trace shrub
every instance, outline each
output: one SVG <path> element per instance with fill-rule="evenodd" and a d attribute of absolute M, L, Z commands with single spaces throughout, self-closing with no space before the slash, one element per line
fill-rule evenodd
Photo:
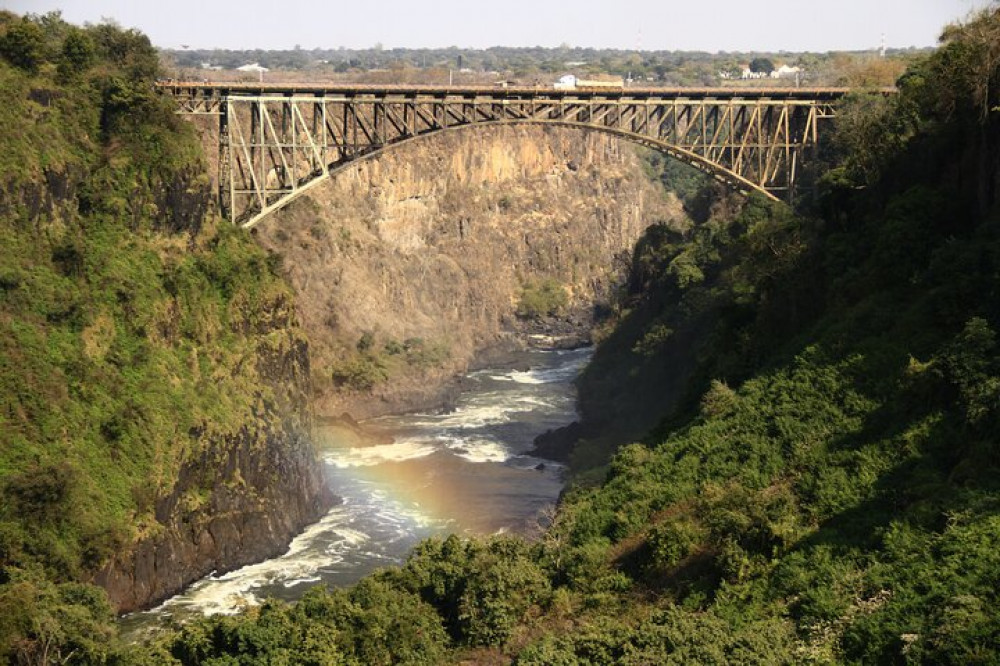
<path fill-rule="evenodd" d="M 528 282 L 523 286 L 516 312 L 519 317 L 527 319 L 540 319 L 560 314 L 566 307 L 569 301 L 567 291 L 556 279 L 549 277 L 536 282 Z"/>
<path fill-rule="evenodd" d="M 486 541 L 463 541 L 454 535 L 445 540 L 427 540 L 411 554 L 402 573 L 406 586 L 420 594 L 422 598 L 437 609 L 455 640 L 472 645 L 501 645 L 509 638 L 514 628 L 532 605 L 547 603 L 551 589 L 547 576 L 522 540 L 508 537 L 496 537 Z"/>
<path fill-rule="evenodd" d="M 649 357 L 654 355 L 662 349 L 667 341 L 671 338 L 674 332 L 671 328 L 662 324 L 651 326 L 640 340 L 633 346 L 632 351 L 639 355 Z"/>
<path fill-rule="evenodd" d="M 333 365 L 331 369 L 331 375 L 334 385 L 360 391 L 370 391 L 378 384 L 388 379 L 388 373 L 387 369 L 380 359 L 370 354 L 358 354 Z"/>
<path fill-rule="evenodd" d="M 408 338 L 403 344 L 406 360 L 409 365 L 420 368 L 428 368 L 441 366 L 450 356 L 450 350 L 444 342 L 430 343 L 420 338 Z"/>
<path fill-rule="evenodd" d="M 61 77 L 65 79 L 73 77 L 81 73 L 90 67 L 94 59 L 95 50 L 93 40 L 82 30 L 72 27 L 67 34 L 63 44 L 58 65 L 58 70 Z"/>
<path fill-rule="evenodd" d="M 706 530 L 689 518 L 682 517 L 665 521 L 657 525 L 649 532 L 648 541 L 652 554 L 652 565 L 658 569 L 663 570 L 675 567 L 704 543 L 708 535 Z"/>
<path fill-rule="evenodd" d="M 8 25 L 6 33 L 0 36 L 0 54 L 13 65 L 28 72 L 35 72 L 42 63 L 45 56 L 45 37 L 41 28 L 37 23 L 25 18 Z"/>
<path fill-rule="evenodd" d="M 364 331 L 360 337 L 356 345 L 357 351 L 363 353 L 369 352 L 374 347 L 375 341 L 375 334 L 371 331 Z"/>
<path fill-rule="evenodd" d="M 709 389 L 702 397 L 700 405 L 700 410 L 703 417 L 707 418 L 724 416 L 732 412 L 736 407 L 738 403 L 738 398 L 735 392 L 724 382 L 717 380 L 712 380 Z"/>

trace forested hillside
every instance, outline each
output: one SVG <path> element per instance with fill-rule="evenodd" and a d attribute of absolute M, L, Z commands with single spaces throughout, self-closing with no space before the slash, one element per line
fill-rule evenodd
<path fill-rule="evenodd" d="M 110 650 L 112 612 L 152 602 L 213 569 L 225 569 L 277 550 L 322 508 L 325 493 L 308 440 L 308 354 L 292 310 L 290 291 L 276 275 L 274 261 L 242 234 L 207 217 L 208 191 L 198 143 L 190 130 L 152 90 L 159 58 L 145 36 L 106 24 L 80 29 L 63 23 L 56 14 L 23 19 L 5 12 L 0 15 L 0 239 L 0 663 L 101 663 Z M 233 544 L 216 543 L 208 532 L 230 536 Z M 251 452 L 285 469 L 268 469 Z"/>
<path fill-rule="evenodd" d="M 993 10 L 947 32 L 940 50 L 907 72 L 894 99 L 860 96 L 845 103 L 830 163 L 813 210 L 797 213 L 753 198 L 734 213 L 718 207 L 701 226 L 682 234 L 664 225 L 652 228 L 637 248 L 620 320 L 601 345 L 581 387 L 584 415 L 608 432 L 624 419 L 658 410 L 659 426 L 612 457 L 596 487 L 581 483 L 567 495 L 549 532 L 532 546 L 513 539 L 428 541 L 402 569 L 385 571 L 349 591 L 315 591 L 295 607 L 270 604 L 242 619 L 212 619 L 189 627 L 160 646 L 163 663 L 404 663 L 628 664 L 995 663 L 1000 659 L 998 601 L 1000 370 L 996 331 L 1000 323 L 1000 224 L 996 209 L 1000 14 Z M 574 463 L 583 480 L 596 476 L 610 440 L 595 437 L 578 449 Z"/>
<path fill-rule="evenodd" d="M 1000 159 L 996 88 L 1000 47 L 1000 14 L 993 11 L 945 32 L 941 50 L 902 76 L 895 99 L 859 96 L 843 103 L 832 158 L 815 209 L 801 215 L 752 199 L 737 216 L 711 219 L 686 237 L 654 227 L 636 250 L 625 315 L 599 350 L 580 385 L 583 412 L 600 432 L 648 415 L 659 399 L 664 420 L 638 443 L 625 447 L 613 457 L 601 488 L 576 490 L 566 499 L 553 534 L 606 564 L 608 585 L 623 585 L 609 612 L 598 611 L 575 632 L 548 632 L 520 653 L 516 663 L 998 663 L 1000 650 L 997 592 L 1000 490 L 1000 355 L 995 334 L 1000 324 L 1000 226 L 996 197 Z M 607 445 L 599 435 L 576 450 L 578 469 L 600 461 Z"/>

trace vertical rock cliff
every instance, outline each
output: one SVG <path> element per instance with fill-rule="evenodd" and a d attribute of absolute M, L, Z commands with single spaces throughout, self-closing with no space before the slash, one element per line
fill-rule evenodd
<path fill-rule="evenodd" d="M 155 522 L 153 530 L 113 558 L 95 577 L 95 582 L 105 588 L 119 613 L 138 609 L 176 593 L 191 582 L 214 571 L 221 573 L 280 554 L 295 535 L 320 516 L 334 501 L 316 459 L 311 439 L 312 429 L 309 377 L 309 347 L 299 331 L 288 299 L 282 296 L 264 305 L 256 314 L 265 313 L 267 321 L 246 331 L 257 339 L 253 352 L 241 360 L 241 379 L 253 383 L 250 418 L 232 430 L 207 423 L 189 432 L 194 448 L 181 465 L 171 488 L 152 500 Z"/>
<path fill-rule="evenodd" d="M 632 147 L 608 136 L 576 130 L 523 126 L 466 129 L 428 137 L 390 150 L 339 172 L 325 185 L 257 226 L 258 242 L 283 256 L 288 278 L 296 292 L 297 308 L 312 345 L 317 410 L 326 416 L 348 412 L 358 417 L 423 406 L 439 399 L 438 388 L 483 352 L 521 343 L 525 333 L 545 331 L 514 316 L 524 288 L 547 280 L 565 291 L 569 305 L 561 314 L 583 330 L 616 281 L 616 259 L 625 255 L 648 224 L 684 215 L 679 203 L 651 183 Z"/>

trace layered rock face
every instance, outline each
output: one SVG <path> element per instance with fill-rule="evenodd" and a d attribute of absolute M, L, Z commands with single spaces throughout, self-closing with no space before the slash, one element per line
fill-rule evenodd
<path fill-rule="evenodd" d="M 220 312 L 212 311 L 204 316 L 211 330 L 190 361 L 199 371 L 214 375 L 221 388 L 245 399 L 245 413 L 226 422 L 207 421 L 170 441 L 163 441 L 160 459 L 149 466 L 146 486 L 133 490 L 139 515 L 148 506 L 152 521 L 140 521 L 135 534 L 121 540 L 119 552 L 98 569 L 81 576 L 105 589 L 114 608 L 121 614 L 147 607 L 181 591 L 187 585 L 214 571 L 221 573 L 280 554 L 294 536 L 320 517 L 335 502 L 313 450 L 309 347 L 298 322 L 288 289 L 273 284 L 258 301 L 231 299 L 225 325 L 233 327 L 231 339 L 222 329 Z M 68 174 L 53 172 L 45 184 L 30 184 L 18 190 L 20 198 L 0 196 L 0 227 L 19 205 L 30 223 L 55 228 L 78 215 L 75 205 L 82 172 Z M 163 250 L 181 243 L 189 246 L 200 229 L 209 197 L 199 187 L 186 192 L 189 174 L 180 174 L 171 190 L 154 193 L 162 217 L 156 224 L 162 231 L 143 240 L 151 246 Z M 152 323 L 142 337 L 148 348 L 165 355 L 178 346 L 184 324 L 179 303 L 192 296 L 181 286 L 175 295 L 163 294 L 163 301 L 134 315 Z M 108 313 L 86 313 L 95 322 L 82 329 L 78 367 L 103 365 L 117 334 Z M 173 376 L 168 378 L 187 391 L 199 391 L 192 379 Z M 165 421 L 185 422 L 187 414 L 168 412 L 155 415 Z M 82 440 L 101 424 L 85 423 L 75 434 Z M 86 469 L 72 449 L 65 456 L 74 469 Z M 126 464 L 130 452 L 120 452 L 105 464 Z M 46 407 L 71 413 L 73 404 L 50 404 Z M 130 260 L 141 255 L 133 248 L 127 249 Z M 115 448 L 104 444 L 97 451 Z M 111 383 L 105 374 L 99 380 Z"/>
<path fill-rule="evenodd" d="M 585 328 L 595 305 L 604 301 L 618 279 L 615 260 L 625 258 L 646 225 L 684 215 L 679 203 L 650 182 L 633 147 L 608 136 L 580 130 L 526 126 L 465 129 L 424 138 L 392 149 L 337 173 L 329 182 L 262 223 L 254 230 L 260 243 L 283 256 L 286 273 L 297 294 L 297 310 L 311 343 L 317 412 L 331 417 L 346 412 L 357 418 L 428 406 L 441 399 L 439 387 L 487 351 L 519 344 L 527 328 L 515 315 L 523 287 L 548 279 L 567 290 L 570 318 Z M 397 343 L 415 340 L 438 351 L 430 363 L 390 364 L 378 371 L 375 383 L 360 388 L 336 382 L 337 368 L 364 348 L 368 359 Z"/>

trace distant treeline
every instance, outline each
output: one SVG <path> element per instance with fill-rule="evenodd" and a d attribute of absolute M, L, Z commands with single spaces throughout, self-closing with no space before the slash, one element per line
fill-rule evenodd
<path fill-rule="evenodd" d="M 384 48 L 377 45 L 369 49 L 324 48 L 283 50 L 233 50 L 211 49 L 161 50 L 168 63 L 180 69 L 201 69 L 203 65 L 232 69 L 252 62 L 271 69 L 341 73 L 383 70 L 443 69 L 473 73 L 494 73 L 498 76 L 526 78 L 559 74 L 571 71 L 582 75 L 609 74 L 640 80 L 670 84 L 707 84 L 718 80 L 720 71 L 736 75 L 754 59 L 801 67 L 814 78 L 826 80 L 833 73 L 844 70 L 847 64 L 880 59 L 875 51 L 844 53 L 736 52 L 711 53 L 698 51 L 643 51 L 562 46 L 556 48 L 534 47 L 493 47 L 485 49 L 465 49 L 457 47 L 416 49 L 406 48 Z M 926 50 L 906 49 L 888 51 L 885 59 L 890 61 L 906 61 Z"/>

